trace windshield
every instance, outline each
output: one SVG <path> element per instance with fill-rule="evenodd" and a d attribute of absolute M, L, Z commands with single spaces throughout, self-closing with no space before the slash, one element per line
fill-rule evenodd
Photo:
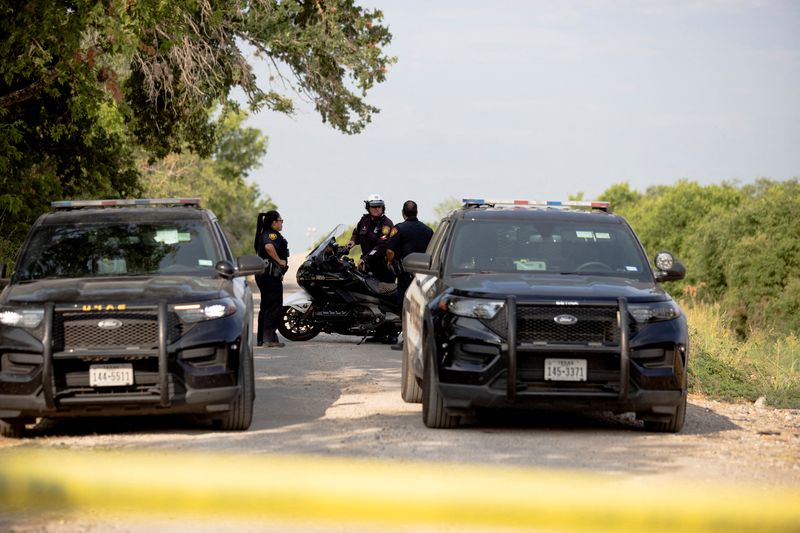
<path fill-rule="evenodd" d="M 337 238 L 345 229 L 345 224 L 338 224 L 328 235 L 321 240 L 315 248 L 308 256 L 309 258 L 313 257 L 322 252 L 329 243 L 331 239 Z"/>
<path fill-rule="evenodd" d="M 44 278 L 63 278 L 175 273 L 209 274 L 221 258 L 210 233 L 210 228 L 201 221 L 182 223 L 169 222 L 161 223 L 137 223 L 131 222 L 95 224 L 82 224 L 74 226 L 38 226 L 17 266 L 15 275 L 20 281 Z"/>
<path fill-rule="evenodd" d="M 626 225 L 597 222 L 553 221 L 512 221 L 464 220 L 457 226 L 450 250 L 446 273 L 450 275 L 477 273 L 515 273 L 577 275 L 604 275 L 647 280 L 649 275 L 646 259 L 630 229 Z"/>

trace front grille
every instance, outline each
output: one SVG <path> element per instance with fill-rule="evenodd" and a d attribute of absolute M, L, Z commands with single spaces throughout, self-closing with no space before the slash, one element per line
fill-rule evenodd
<path fill-rule="evenodd" d="M 545 343 L 617 346 L 620 341 L 620 332 L 617 321 L 617 306 L 571 306 L 533 305 L 517 305 L 517 341 L 524 343 Z M 501 312 L 491 320 L 485 321 L 486 325 L 496 333 L 504 337 L 507 335 L 507 313 Z M 575 323 L 567 325 L 557 323 L 554 319 L 560 315 L 571 315 L 577 319 Z"/>
<path fill-rule="evenodd" d="M 55 351 L 63 351 L 71 349 L 95 349 L 136 346 L 141 349 L 158 349 L 158 312 L 125 312 L 116 311 L 112 312 L 101 312 L 89 314 L 72 312 L 56 312 L 53 333 Z M 167 333 L 169 342 L 173 342 L 183 334 L 181 323 L 173 313 L 168 313 Z M 117 329 L 103 329 L 98 325 L 102 320 L 116 319 L 122 324 Z"/>

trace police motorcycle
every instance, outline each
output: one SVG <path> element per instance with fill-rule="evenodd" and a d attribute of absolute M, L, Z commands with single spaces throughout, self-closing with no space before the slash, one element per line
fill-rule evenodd
<path fill-rule="evenodd" d="M 382 282 L 357 268 L 352 258 L 348 257 L 348 248 L 337 244 L 336 237 L 343 233 L 345 226 L 340 224 L 330 232 L 308 256 L 297 272 L 297 282 L 301 290 L 287 296 L 283 303 L 283 317 L 278 329 L 282 336 L 292 341 L 308 341 L 322 332 L 361 336 L 363 341 L 369 336 L 388 339 L 398 335 L 401 329 L 401 313 L 396 301 L 396 284 Z"/>

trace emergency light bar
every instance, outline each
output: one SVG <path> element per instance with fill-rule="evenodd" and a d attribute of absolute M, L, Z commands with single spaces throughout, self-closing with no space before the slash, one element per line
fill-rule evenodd
<path fill-rule="evenodd" d="M 503 206 L 523 206 L 546 207 L 575 207 L 597 209 L 607 212 L 611 210 L 610 202 L 600 201 L 549 201 L 527 200 L 504 200 L 482 199 L 465 198 L 461 200 L 465 207 L 494 206 L 502 205 Z"/>
<path fill-rule="evenodd" d="M 70 209 L 100 207 L 126 207 L 131 206 L 136 207 L 178 205 L 200 207 L 200 198 L 159 198 L 157 199 L 116 199 L 94 200 L 56 201 L 51 202 L 52 209 Z"/>

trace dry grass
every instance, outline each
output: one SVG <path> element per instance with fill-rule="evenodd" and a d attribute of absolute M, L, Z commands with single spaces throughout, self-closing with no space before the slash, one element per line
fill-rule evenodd
<path fill-rule="evenodd" d="M 800 339 L 796 336 L 780 337 L 769 331 L 751 331 L 745 341 L 739 340 L 729 327 L 730 323 L 718 305 L 686 301 L 681 303 L 688 319 L 690 336 L 690 390 L 714 398 L 731 401 L 753 401 L 763 396 L 768 404 L 777 407 L 800 408 Z"/>

